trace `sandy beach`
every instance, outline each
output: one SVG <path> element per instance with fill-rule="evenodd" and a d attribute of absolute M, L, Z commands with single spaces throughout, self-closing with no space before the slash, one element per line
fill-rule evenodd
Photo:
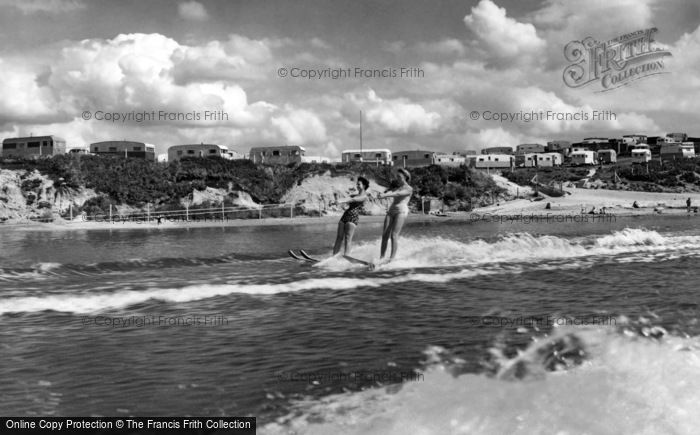
<path fill-rule="evenodd" d="M 700 204 L 700 195 L 687 193 L 659 193 L 615 190 L 564 188 L 567 194 L 561 197 L 549 197 L 542 194 L 543 200 L 523 199 L 518 199 L 476 209 L 472 212 L 505 215 L 527 214 L 542 215 L 554 214 L 563 215 L 581 214 L 582 210 L 587 213 L 594 207 L 598 213 L 602 207 L 606 207 L 606 213 L 613 214 L 617 216 L 634 216 L 658 213 L 687 213 L 686 206 L 686 200 L 690 197 L 694 208 Z M 639 208 L 632 207 L 636 200 Z M 549 202 L 550 209 L 545 208 Z"/>

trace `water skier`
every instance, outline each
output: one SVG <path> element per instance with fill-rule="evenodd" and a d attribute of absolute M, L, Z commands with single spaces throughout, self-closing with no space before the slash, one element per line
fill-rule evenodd
<path fill-rule="evenodd" d="M 397 172 L 398 187 L 390 190 L 378 196 L 379 199 L 388 198 L 393 198 L 392 204 L 390 205 L 385 218 L 381 244 L 380 258 L 380 262 L 384 259 L 388 245 L 389 240 L 391 240 L 391 252 L 389 262 L 395 258 L 398 248 L 398 238 L 409 211 L 408 206 L 413 190 L 409 184 L 411 177 L 410 173 L 406 169 L 400 168 Z"/>
<path fill-rule="evenodd" d="M 363 210 L 364 203 L 367 199 L 367 190 L 369 187 L 369 181 L 365 178 L 361 176 L 357 180 L 356 187 L 358 193 L 343 200 L 336 200 L 334 204 L 349 204 L 349 206 L 343 214 L 338 224 L 337 235 L 333 251 L 333 255 L 338 254 L 342 248 L 344 257 L 349 255 L 352 247 L 352 240 L 357 226 L 359 222 L 359 215 Z"/>

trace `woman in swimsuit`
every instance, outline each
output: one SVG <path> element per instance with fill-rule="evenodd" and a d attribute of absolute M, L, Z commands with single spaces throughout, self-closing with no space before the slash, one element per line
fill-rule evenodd
<path fill-rule="evenodd" d="M 356 185 L 358 193 L 345 200 L 335 201 L 336 204 L 348 203 L 349 206 L 342 216 L 338 224 L 337 236 L 333 251 L 334 255 L 338 254 L 343 247 L 343 255 L 349 255 L 352 245 L 352 239 L 356 228 L 359 222 L 359 215 L 363 210 L 364 203 L 367 199 L 366 191 L 369 186 L 369 181 L 363 177 L 358 177 Z"/>
<path fill-rule="evenodd" d="M 381 244 L 380 261 L 384 259 L 388 245 L 389 238 L 391 240 L 391 253 L 389 261 L 393 260 L 396 255 L 398 247 L 398 238 L 408 213 L 408 204 L 413 192 L 412 188 L 408 183 L 411 177 L 410 173 L 406 169 L 400 168 L 398 172 L 399 187 L 390 190 L 378 196 L 379 199 L 388 198 L 393 198 L 393 201 L 388 210 L 385 218 Z"/>

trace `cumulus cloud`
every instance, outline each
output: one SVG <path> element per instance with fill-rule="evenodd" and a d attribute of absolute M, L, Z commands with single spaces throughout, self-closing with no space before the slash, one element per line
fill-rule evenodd
<path fill-rule="evenodd" d="M 549 68 L 557 67 L 564 62 L 563 49 L 568 42 L 576 40 L 580 41 L 590 36 L 599 41 L 608 40 L 624 34 L 654 26 L 654 9 L 659 0 L 621 0 L 613 2 L 602 0 L 591 0 L 586 2 L 585 6 L 572 0 L 546 0 L 543 6 L 529 15 L 532 23 L 536 25 L 539 33 L 548 43 L 544 62 Z"/>
<path fill-rule="evenodd" d="M 189 2 L 180 3 L 178 6 L 178 12 L 181 18 L 186 20 L 199 21 L 206 21 L 209 17 L 209 16 L 205 8 L 201 3 L 194 1 L 187 1 Z"/>
<path fill-rule="evenodd" d="M 277 128 L 282 135 L 287 144 L 294 145 L 305 145 L 310 143 L 315 144 L 326 140 L 326 129 L 323 123 L 317 115 L 307 110 L 293 108 L 288 106 L 285 111 L 286 113 L 280 116 L 275 116 L 271 118 L 272 125 Z"/>
<path fill-rule="evenodd" d="M 409 101 L 405 98 L 389 99 L 383 99 L 377 95 L 374 90 L 370 90 L 367 95 L 364 104 L 367 108 L 366 113 L 367 120 L 377 124 L 383 128 L 387 134 L 397 133 L 402 134 L 412 133 L 421 134 L 427 134 L 436 130 L 439 126 L 441 118 L 439 114 L 433 111 L 428 111 L 420 104 Z"/>
<path fill-rule="evenodd" d="M 524 143 L 525 141 L 522 135 L 512 133 L 507 131 L 501 127 L 495 128 L 487 128 L 469 132 L 464 135 L 464 139 L 466 144 L 466 149 L 473 150 L 480 150 L 484 148 L 500 146 L 510 146 L 514 148 L 516 144 Z"/>
<path fill-rule="evenodd" d="M 665 68 L 668 73 L 637 81 L 632 85 L 614 90 L 614 96 L 618 102 L 617 106 L 629 111 L 648 116 L 654 119 L 657 126 L 657 132 L 670 131 L 687 131 L 690 135 L 700 136 L 700 131 L 697 127 L 697 115 L 700 111 L 700 101 L 692 96 L 700 94 L 700 80 L 696 72 L 700 67 L 700 25 L 694 31 L 684 34 L 674 43 L 667 46 L 673 56 L 664 59 Z M 599 94 L 594 101 L 599 101 L 607 97 Z"/>
<path fill-rule="evenodd" d="M 697 91 L 700 87 L 700 80 L 696 72 L 700 66 L 700 25 L 693 32 L 684 34 L 670 49 L 673 55 L 673 59 L 669 59 L 670 64 L 668 68 L 676 74 L 680 73 L 684 75 L 682 82 L 686 90 L 693 90 Z M 698 104 L 697 99 L 692 98 L 688 98 L 688 103 Z M 699 107 L 695 104 L 694 108 Z"/>
<path fill-rule="evenodd" d="M 614 137 L 629 133 L 659 134 L 671 130 L 692 130 L 700 108 L 700 100 L 689 97 L 700 92 L 700 82 L 695 73 L 700 67 L 700 27 L 667 44 L 674 57 L 666 59 L 670 74 L 642 80 L 607 93 L 595 93 L 589 89 L 570 89 L 563 84 L 562 72 L 566 62 L 561 51 L 566 42 L 589 35 L 604 38 L 607 33 L 625 33 L 613 23 L 622 23 L 633 31 L 648 26 L 655 2 L 640 0 L 638 9 L 618 8 L 633 4 L 626 0 L 611 5 L 599 0 L 593 0 L 590 7 L 574 7 L 571 1 L 547 0 L 539 9 L 516 19 L 492 0 L 481 0 L 465 19 L 464 37 L 418 42 L 395 41 L 382 43 L 362 54 L 365 64 L 421 67 L 426 74 L 420 79 L 365 80 L 306 80 L 277 77 L 276 70 L 279 66 L 341 67 L 354 66 L 356 52 L 318 38 L 256 38 L 236 34 L 203 42 L 194 38 L 186 42 L 159 34 L 123 34 L 116 37 L 57 42 L 21 53 L 0 53 L 0 96 L 0 129 L 9 133 L 59 134 L 81 144 L 114 137 L 148 141 L 159 145 L 158 153 L 174 143 L 216 142 L 246 153 L 251 146 L 288 143 L 306 146 L 309 154 L 337 155 L 340 150 L 356 147 L 359 136 L 359 110 L 364 111 L 364 139 L 366 145 L 396 150 L 417 148 L 450 151 L 560 139 L 576 140 L 597 135 Z M 159 110 L 178 112 L 217 110 L 228 112 L 229 121 L 195 121 L 113 124 L 79 119 L 83 109 L 124 112 Z M 581 121 L 490 122 L 468 118 L 471 110 L 508 111 L 549 110 L 566 113 L 614 110 L 618 119 Z"/>
<path fill-rule="evenodd" d="M 553 111 L 555 117 L 560 116 L 561 120 L 553 119 L 531 122 L 531 126 L 527 127 L 527 131 L 531 134 L 542 137 L 547 138 L 563 134 L 581 133 L 585 136 L 599 136 L 598 132 L 625 131 L 655 131 L 659 128 L 649 117 L 639 113 L 619 110 L 609 110 L 604 106 L 592 106 L 588 104 L 578 105 L 567 103 L 554 93 L 531 87 L 530 88 L 518 89 L 513 92 L 513 110 L 536 111 Z M 566 115 L 580 115 L 580 119 L 566 119 Z M 601 115 L 606 109 L 615 115 L 605 116 Z M 598 117 L 594 119 L 594 111 Z"/>
<path fill-rule="evenodd" d="M 4 96 L 0 100 L 0 124 L 15 122 L 50 122 L 66 118 L 68 114 L 56 110 L 57 100 L 51 88 L 45 86 L 41 86 L 37 79 L 40 71 L 32 66 L 18 62 L 13 59 L 0 59 L 0 68 L 3 72 L 3 78 L 0 82 L 0 95 Z"/>
<path fill-rule="evenodd" d="M 471 13 L 464 18 L 464 23 L 475 35 L 480 46 L 487 50 L 488 56 L 495 59 L 515 61 L 524 56 L 537 53 L 545 47 L 545 41 L 538 36 L 535 26 L 528 23 L 522 23 L 506 15 L 506 9 L 499 7 L 490 0 L 481 0 L 478 5 L 472 8 Z"/>
<path fill-rule="evenodd" d="M 181 84 L 206 81 L 221 80 L 259 79 L 265 76 L 264 66 L 269 70 L 268 65 L 272 58 L 272 54 L 268 41 L 253 40 L 239 35 L 231 35 L 227 41 L 211 41 L 200 46 L 181 46 L 173 52 L 172 57 L 174 64 L 173 74 L 176 81 Z"/>
<path fill-rule="evenodd" d="M 0 81 L 0 92 L 4 97 L 0 102 L 0 126 L 22 125 L 27 126 L 41 122 L 53 126 L 54 131 L 75 131 L 69 137 L 83 134 L 82 143 L 107 139 L 109 134 L 120 129 L 137 129 L 139 135 L 145 135 L 149 129 L 161 130 L 165 136 L 177 136 L 178 129 L 186 130 L 228 128 L 227 138 L 245 131 L 253 135 L 253 141 L 261 138 L 256 129 L 273 131 L 264 133 L 278 139 L 283 135 L 268 122 L 273 113 L 282 119 L 289 114 L 289 121 L 283 131 L 290 136 L 293 126 L 306 137 L 311 132 L 318 132 L 318 123 L 302 122 L 306 117 L 287 113 L 275 105 L 262 100 L 249 102 L 245 89 L 233 80 L 203 80 L 178 83 L 175 79 L 177 73 L 188 61 L 202 53 L 213 52 L 210 56 L 219 59 L 238 58 L 241 65 L 261 59 L 260 51 L 265 52 L 264 43 L 236 37 L 224 42 L 215 42 L 196 47 L 185 46 L 172 39 L 159 34 L 128 34 L 109 39 L 94 39 L 65 43 L 62 49 L 52 51 L 48 57 L 46 52 L 35 53 L 33 58 L 23 55 L 12 57 L 0 57 L 4 80 Z M 207 121 L 203 119 L 173 121 L 165 119 L 157 119 L 138 124 L 109 123 L 96 120 L 86 122 L 79 118 L 84 110 L 123 113 L 161 111 L 176 113 L 215 111 L 225 112 L 229 117 Z M 326 132 L 321 128 L 321 133 L 311 137 L 323 139 Z M 55 124 L 65 122 L 64 128 L 56 129 Z M 91 129 L 84 125 L 99 124 L 99 128 Z M 190 49 L 195 55 L 187 57 Z"/>
<path fill-rule="evenodd" d="M 175 79 L 182 66 L 202 53 L 214 52 L 210 57 L 217 59 L 228 59 L 224 52 L 217 54 L 220 43 L 214 42 L 202 47 L 190 47 L 181 45 L 173 39 L 157 34 L 124 34 L 110 40 L 87 40 L 63 49 L 59 58 L 53 62 L 52 73 L 49 82 L 66 106 L 72 106 L 76 115 L 82 110 L 166 110 L 176 112 L 225 110 L 229 115 L 228 125 L 239 126 L 257 125 L 272 107 L 264 102 L 249 104 L 245 90 L 234 82 L 203 80 L 178 83 Z M 245 60 L 241 57 L 239 63 L 244 64 Z M 188 57 L 190 49 L 195 53 Z"/>
<path fill-rule="evenodd" d="M 620 0 L 613 2 L 605 0 L 589 0 L 583 5 L 578 2 L 570 0 L 546 0 L 544 6 L 532 13 L 532 21 L 538 28 L 545 32 L 553 32 L 556 36 L 568 38 L 584 38 L 588 36 L 604 39 L 651 26 L 654 15 L 653 9 L 658 0 Z M 559 41 L 560 44 L 564 44 L 568 41 Z"/>

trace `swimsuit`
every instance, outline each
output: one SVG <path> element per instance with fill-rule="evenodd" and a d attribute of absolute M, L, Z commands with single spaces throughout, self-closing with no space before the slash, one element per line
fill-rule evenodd
<path fill-rule="evenodd" d="M 408 210 L 407 208 L 405 209 L 392 209 L 388 210 L 387 215 L 393 217 L 401 215 L 407 216 L 408 214 Z"/>
<path fill-rule="evenodd" d="M 340 220 L 340 222 L 347 223 L 352 223 L 358 226 L 359 220 L 359 214 L 363 209 L 364 200 L 359 202 L 349 202 L 349 208 L 345 211 Z"/>
<path fill-rule="evenodd" d="M 386 213 L 390 216 L 407 215 L 409 211 L 408 204 L 411 197 L 412 193 L 404 196 L 395 197 L 393 202 Z"/>

